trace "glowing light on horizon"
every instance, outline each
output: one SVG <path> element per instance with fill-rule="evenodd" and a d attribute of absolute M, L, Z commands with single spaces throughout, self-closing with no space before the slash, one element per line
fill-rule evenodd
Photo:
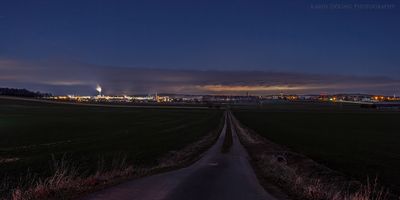
<path fill-rule="evenodd" d="M 223 85 L 205 85 L 203 86 L 198 86 L 198 88 L 203 90 L 220 92 L 225 91 L 231 92 L 234 91 L 270 91 L 289 90 L 300 90 L 313 89 L 313 87 L 307 86 L 288 86 L 284 85 L 268 86 L 259 85 L 253 86 L 249 86 L 243 85 L 239 86 Z"/>
<path fill-rule="evenodd" d="M 100 85 L 98 85 L 97 84 L 96 89 L 100 94 L 102 91 L 102 89 Z"/>

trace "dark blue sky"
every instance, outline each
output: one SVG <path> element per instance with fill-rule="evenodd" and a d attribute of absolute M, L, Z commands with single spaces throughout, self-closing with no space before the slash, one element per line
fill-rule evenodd
<path fill-rule="evenodd" d="M 83 63 L 93 67 L 100 66 L 112 69 L 119 67 L 150 69 L 203 70 L 253 70 L 264 71 L 367 76 L 384 76 L 395 79 L 400 79 L 400 6 L 396 0 L 324 0 L 296 0 L 292 1 L 278 0 L 250 1 L 192 1 L 188 0 L 176 1 L 112 1 L 108 0 L 78 1 L 71 0 L 65 1 L 27 1 L 12 0 L 0 2 L 0 59 L 28 63 L 53 62 L 53 68 L 61 67 L 56 63 Z M 380 6 L 390 6 L 385 8 L 366 8 L 356 7 L 361 5 Z"/>

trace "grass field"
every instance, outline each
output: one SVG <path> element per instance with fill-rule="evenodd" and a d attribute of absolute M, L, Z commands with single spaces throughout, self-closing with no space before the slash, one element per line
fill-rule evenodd
<path fill-rule="evenodd" d="M 79 164 L 80 168 L 86 171 L 93 170 L 99 157 L 110 158 L 118 154 L 123 154 L 127 156 L 127 161 L 135 165 L 146 166 L 154 165 L 161 156 L 171 151 L 178 150 L 199 139 L 217 127 L 222 116 L 222 111 L 206 109 L 162 109 L 140 108 L 120 108 L 66 105 L 49 104 L 37 102 L 21 101 L 0 99 L 0 178 L 6 174 L 10 177 L 16 177 L 28 171 L 39 176 L 47 176 L 50 170 L 52 157 L 59 158 L 66 155 L 71 160 Z"/>
<path fill-rule="evenodd" d="M 400 112 L 371 110 L 362 109 L 355 105 L 329 104 L 299 103 L 289 103 L 281 104 L 268 104 L 254 108 L 248 107 L 236 108 L 234 114 L 243 124 L 270 140 L 274 142 L 288 147 L 295 151 L 302 153 L 323 164 L 331 168 L 361 181 L 366 181 L 367 177 L 373 180 L 378 176 L 379 182 L 398 194 L 400 193 L 400 130 L 399 126 Z"/>

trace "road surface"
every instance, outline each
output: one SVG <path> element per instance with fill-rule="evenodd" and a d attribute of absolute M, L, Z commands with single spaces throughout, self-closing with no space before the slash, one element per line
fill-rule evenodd
<path fill-rule="evenodd" d="M 230 117 L 230 113 L 226 113 L 226 118 L 224 127 L 217 141 L 204 155 L 201 159 L 189 167 L 178 170 L 133 180 L 89 195 L 83 200 L 276 200 L 273 196 L 266 192 L 259 183 L 253 170 L 248 160 L 248 156 L 246 151 L 240 143 L 234 128 L 231 125 L 232 131 L 233 143 L 229 152 L 225 153 L 221 153 L 221 148 L 224 141 L 227 125 L 227 123 L 231 123 Z"/>

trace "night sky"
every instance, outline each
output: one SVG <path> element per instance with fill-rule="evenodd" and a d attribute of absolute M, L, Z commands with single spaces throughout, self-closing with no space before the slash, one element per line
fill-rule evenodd
<path fill-rule="evenodd" d="M 329 93 L 348 92 L 389 94 L 400 93 L 400 3 L 395 0 L 314 0 L 214 1 L 167 0 L 125 1 L 96 0 L 90 1 L 39 1 L 4 0 L 0 2 L 0 87 L 18 87 L 60 94 L 94 94 L 96 84 L 102 85 L 106 94 L 130 94 L 160 92 L 200 94 L 244 94 L 247 90 L 254 94 L 291 93 Z"/>

